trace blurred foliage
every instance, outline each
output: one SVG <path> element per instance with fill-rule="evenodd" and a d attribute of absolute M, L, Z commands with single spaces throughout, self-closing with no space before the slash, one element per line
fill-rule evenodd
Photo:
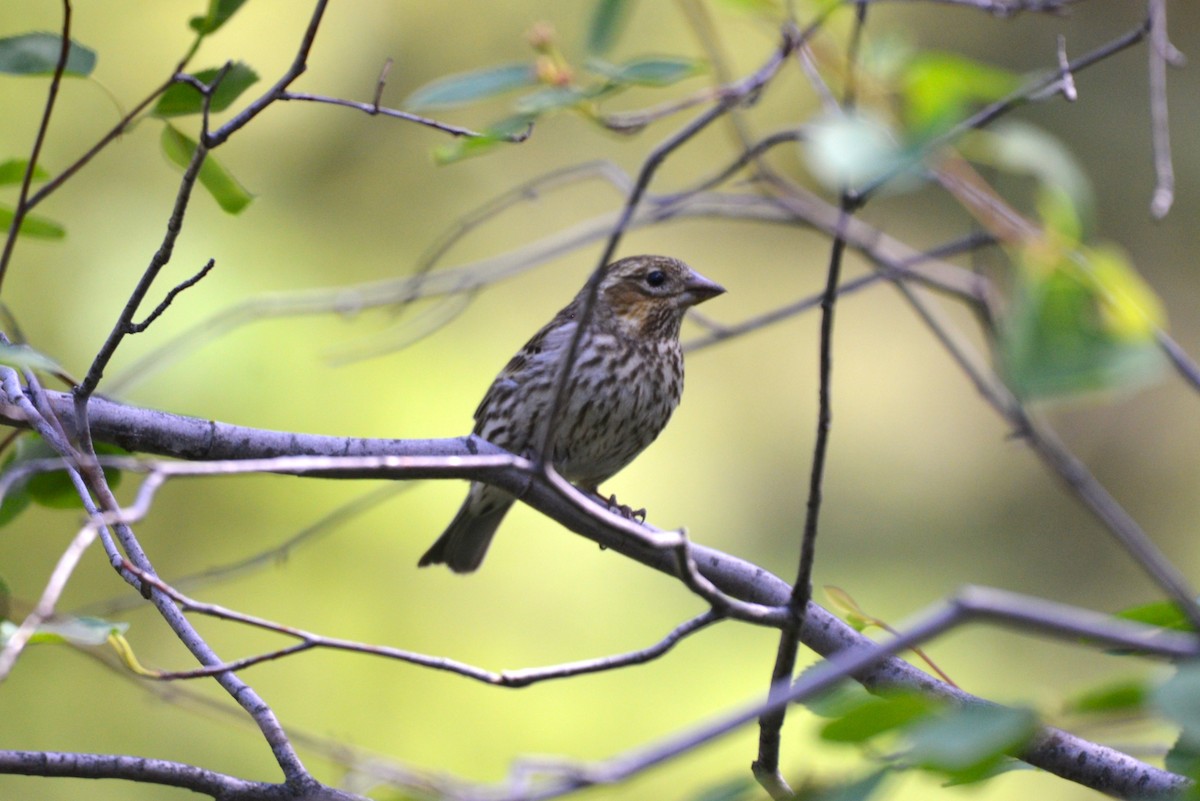
<path fill-rule="evenodd" d="M 560 47 L 555 30 L 546 23 L 535 24 L 526 37 L 536 56 L 532 61 L 494 66 L 439 78 L 415 90 L 404 102 L 405 107 L 414 111 L 454 108 L 523 89 L 539 88 L 514 100 L 510 115 L 487 126 L 482 135 L 461 139 L 436 149 L 433 156 L 438 164 L 451 164 L 467 157 L 481 155 L 514 138 L 546 116 L 561 111 L 573 111 L 597 124 L 627 133 L 634 131 L 615 128 L 606 122 L 600 108 L 600 101 L 633 87 L 667 87 L 703 71 L 699 60 L 676 56 L 640 56 L 615 64 L 600 58 L 613 47 L 631 2 L 603 0 L 597 4 L 587 36 L 587 57 L 581 66 L 573 64 Z"/>

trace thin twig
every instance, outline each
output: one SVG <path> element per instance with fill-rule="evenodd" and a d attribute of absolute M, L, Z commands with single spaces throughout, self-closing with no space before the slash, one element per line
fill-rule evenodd
<path fill-rule="evenodd" d="M 146 319 L 140 323 L 131 323 L 129 330 L 130 334 L 142 333 L 159 317 L 167 310 L 177 295 L 196 284 L 206 276 L 215 265 L 215 260 L 210 258 L 204 267 L 195 275 L 174 287 Z"/>
<path fill-rule="evenodd" d="M 785 686 L 794 674 L 804 617 L 812 597 L 812 581 L 832 417 L 833 338 L 836 306 L 846 244 L 845 231 L 856 204 L 843 191 L 837 229 L 834 234 L 821 302 L 818 381 L 818 411 L 804 522 L 801 537 L 796 579 L 793 583 L 788 605 L 792 618 L 781 630 L 769 686 L 772 696 Z M 757 754 L 751 769 L 759 783 L 776 799 L 789 798 L 793 793 L 778 768 L 782 729 L 788 705 L 784 704 L 772 708 L 759 717 L 759 738 Z M 842 105 L 851 110 L 856 105 L 858 53 L 866 21 L 867 5 L 861 1 L 856 3 L 856 15 L 848 51 L 847 77 Z"/>
<path fill-rule="evenodd" d="M 152 671 L 148 677 L 164 681 L 201 678 L 240 671 L 255 665 L 315 649 L 337 650 L 376 656 L 452 673 L 490 685 L 508 688 L 522 688 L 541 682 L 590 674 L 648 663 L 664 655 L 685 638 L 722 619 L 721 613 L 710 610 L 679 625 L 653 645 L 625 653 L 543 667 L 493 671 L 441 656 L 431 656 L 388 646 L 370 644 L 321 635 L 190 598 L 155 576 L 147 574 L 127 562 L 124 567 L 176 602 L 183 610 L 280 634 L 301 641 L 293 645 L 232 661 L 206 665 L 202 668 L 174 671 Z"/>
<path fill-rule="evenodd" d="M 307 70 L 307 59 L 310 53 L 329 0 L 317 0 L 291 64 L 276 83 L 213 133 L 205 137 L 204 144 L 211 149 L 220 145 L 283 95 L 291 84 Z"/>
<path fill-rule="evenodd" d="M 75 390 L 78 408 L 82 414 L 88 398 L 94 393 L 110 360 L 125 337 L 133 332 L 133 318 L 161 270 L 170 261 L 175 243 L 182 228 L 187 206 L 208 150 L 202 140 L 197 145 L 182 178 L 162 242 L 139 280 L 106 340 L 99 350 L 82 382 Z M 79 420 L 80 434 L 86 438 L 86 417 L 81 416 Z"/>
<path fill-rule="evenodd" d="M 29 202 L 30 189 L 44 143 L 48 133 L 49 125 L 70 53 L 72 10 L 70 0 L 62 0 L 63 12 L 59 53 L 47 92 L 47 98 L 22 179 L 12 221 L 0 255 L 0 286 L 4 281 L 22 224 L 32 206 Z"/>
<path fill-rule="evenodd" d="M 381 116 L 413 122 L 457 137 L 479 138 L 486 135 L 475 130 L 442 122 L 408 112 L 378 105 L 378 97 L 373 103 L 366 103 L 339 98 L 302 92 L 285 91 L 280 93 L 276 99 L 282 101 L 296 101 L 320 103 L 356 109 L 372 116 Z M 501 137 L 501 140 L 516 143 L 525 141 L 529 136 L 529 130 Z"/>
<path fill-rule="evenodd" d="M 1162 219 L 1168 214 L 1173 203 L 1175 182 L 1170 139 L 1166 73 L 1168 54 L 1172 48 L 1168 32 L 1165 0 L 1149 0 L 1147 9 L 1150 32 L 1150 46 L 1148 50 L 1148 70 L 1153 152 L 1156 180 L 1151 202 L 1151 214 L 1156 219 Z"/>

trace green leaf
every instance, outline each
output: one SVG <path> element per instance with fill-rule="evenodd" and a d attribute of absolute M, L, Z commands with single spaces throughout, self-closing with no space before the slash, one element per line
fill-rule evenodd
<path fill-rule="evenodd" d="M 402 103 L 409 110 L 439 109 L 459 106 L 537 84 L 538 80 L 534 65 L 530 63 L 513 63 L 444 77 L 426 84 L 415 91 Z"/>
<path fill-rule="evenodd" d="M 8 619 L 11 613 L 11 591 L 7 583 L 0 576 L 0 620 Z"/>
<path fill-rule="evenodd" d="M 1200 777 L 1200 743 L 1181 733 L 1166 755 L 1164 762 L 1164 767 L 1171 772 L 1186 776 L 1194 780 Z M 1176 797 L 1178 801 L 1184 801 L 1197 798 L 1197 788 L 1191 787 L 1185 794 Z"/>
<path fill-rule="evenodd" d="M 66 234 L 65 228 L 59 224 L 47 218 L 36 215 L 27 215 L 23 218 L 19 233 L 20 235 L 38 239 L 59 240 L 65 238 Z M 11 207 L 0 205 L 0 231 L 6 231 L 11 228 L 15 212 Z"/>
<path fill-rule="evenodd" d="M 58 372 L 62 371 L 61 365 L 50 357 L 26 345 L 19 345 L 0 343 L 0 364 L 20 369 L 31 369 L 49 372 Z"/>
<path fill-rule="evenodd" d="M 862 743 L 883 733 L 907 726 L 918 720 L 944 708 L 944 704 L 919 693 L 902 693 L 893 696 L 874 697 L 839 718 L 828 723 L 823 727 L 820 734 L 823 739 L 831 742 Z"/>
<path fill-rule="evenodd" d="M 909 732 L 912 746 L 907 758 L 918 766 L 946 774 L 955 781 L 964 782 L 982 778 L 1028 741 L 1036 731 L 1037 719 L 1031 710 L 978 704 L 973 704 L 955 709 L 940 717 L 919 722 Z"/>
<path fill-rule="evenodd" d="M 50 75 L 54 73 L 61 54 L 61 37 L 57 34 L 37 32 L 12 37 L 0 38 L 0 73 L 19 75 Z M 96 52 L 71 40 L 69 44 L 64 76 L 85 77 L 91 74 L 97 61 Z"/>
<path fill-rule="evenodd" d="M 863 704 L 868 703 L 875 697 L 859 684 L 852 681 L 841 681 L 832 687 L 817 695 L 800 703 L 817 716 L 828 718 L 840 718 Z M 822 664 L 818 662 L 804 669 L 799 677 L 803 679 Z"/>
<path fill-rule="evenodd" d="M 200 183 L 213 197 L 221 208 L 229 214 L 238 214 L 252 202 L 253 196 L 209 153 L 200 169 L 199 178 Z M 187 136 L 170 124 L 164 126 L 161 144 L 164 153 L 170 161 L 185 170 L 197 146 L 196 141 Z"/>
<path fill-rule="evenodd" d="M 528 118 L 534 118 L 544 113 L 572 107 L 595 95 L 586 91 L 573 87 L 548 86 L 520 98 L 514 103 L 514 111 Z"/>
<path fill-rule="evenodd" d="M 629 0 L 596 0 L 587 34 L 586 50 L 590 54 L 599 55 L 607 52 L 612 48 L 627 22 L 632 4 Z"/>
<path fill-rule="evenodd" d="M 434 162 L 439 165 L 447 165 L 468 158 L 485 154 L 500 145 L 508 142 L 510 137 L 524 132 L 533 121 L 528 115 L 518 114 L 494 124 L 484 131 L 481 137 L 462 137 L 438 148 L 434 152 Z"/>
<path fill-rule="evenodd" d="M 199 113 L 203 111 L 203 96 L 198 89 L 187 83 L 174 83 L 166 90 L 150 112 L 153 116 L 164 118 Z M 258 81 L 259 77 L 253 69 L 241 62 L 235 62 L 225 73 L 211 98 L 210 111 L 217 112 L 229 107 L 244 91 Z M 194 77 L 206 85 L 210 86 L 223 69 L 211 68 L 194 73 Z"/>
<path fill-rule="evenodd" d="M 967 158 L 1010 173 L 1033 176 L 1043 190 L 1064 194 L 1069 199 L 1075 214 L 1086 228 L 1090 227 L 1094 204 L 1093 190 L 1086 173 L 1072 152 L 1056 137 L 1044 130 L 1027 123 L 1004 120 L 987 129 L 973 131 L 964 136 L 959 148 Z"/>
<path fill-rule="evenodd" d="M 857 631 L 861 632 L 877 622 L 865 613 L 851 595 L 841 588 L 827 584 L 823 589 L 826 595 L 830 609 L 842 617 L 845 622 Z"/>
<path fill-rule="evenodd" d="M 29 478 L 27 486 L 29 495 L 32 501 L 47 508 L 76 509 L 80 508 L 80 499 L 78 493 L 65 470 L 54 470 L 34 474 Z M 23 452 L 22 459 L 58 459 L 58 455 L 39 438 L 31 438 Z M 121 456 L 128 455 L 127 451 L 117 446 L 104 443 L 95 443 L 94 447 L 98 456 Z M 115 488 L 121 483 L 122 473 L 114 468 L 104 467 L 104 474 L 110 487 Z"/>
<path fill-rule="evenodd" d="M 7 525 L 30 505 L 31 499 L 27 489 L 28 475 L 9 486 L 0 502 L 0 527 Z M 5 457 L 3 464 L 0 468 L 0 475 L 6 473 L 19 459 L 22 445 L 26 438 L 34 435 L 25 435 L 17 440 L 16 445 Z M 7 613 L 1 617 L 7 617 Z"/>
<path fill-rule="evenodd" d="M 613 65 L 597 59 L 589 60 L 587 66 L 589 70 L 621 85 L 635 85 L 657 87 L 667 86 L 702 72 L 706 66 L 699 60 L 670 56 L 636 58 L 618 65 Z"/>
<path fill-rule="evenodd" d="M 982 104 L 1003 98 L 1019 88 L 1021 80 L 1016 74 L 951 53 L 939 53 L 926 51 L 915 56 L 908 66 L 903 77 L 903 87 L 907 127 L 911 138 L 918 139 L 936 135 L 966 117 L 972 106 Z"/>
<path fill-rule="evenodd" d="M 1071 713 L 1082 714 L 1089 714 L 1137 711 L 1144 706 L 1149 696 L 1149 688 L 1143 680 L 1125 680 L 1092 688 L 1067 701 L 1066 710 Z"/>
<path fill-rule="evenodd" d="M 80 646 L 93 646 L 105 644 L 111 634 L 123 634 L 130 626 L 126 623 L 114 623 L 100 618 L 68 616 L 55 617 L 39 626 L 35 634 L 29 640 L 30 644 L 70 644 Z M 2 621 L 0 625 L 0 646 L 6 643 L 18 629 L 18 625 L 9 621 Z"/>
<path fill-rule="evenodd" d="M 23 481 L 18 484 L 10 487 L 0 502 L 0 527 L 6 526 L 23 512 L 32 502 L 26 487 L 27 482 Z"/>
<path fill-rule="evenodd" d="M 192 17 L 189 21 L 189 27 L 201 35 L 206 35 L 214 32 L 224 25 L 233 14 L 244 4 L 245 0 L 210 0 L 206 15 Z"/>
<path fill-rule="evenodd" d="M 1161 627 L 1173 630 L 1186 631 L 1194 630 L 1191 624 L 1176 602 L 1171 601 L 1158 601 L 1133 607 L 1117 612 L 1115 616 L 1119 618 Z"/>
<path fill-rule="evenodd" d="M 1156 342 L 1156 331 L 1163 321 L 1161 303 L 1120 252 L 1104 247 L 1057 249 L 1052 242 L 1033 242 L 1017 255 L 1019 263 L 1012 299 L 1002 321 L 998 350 L 1004 372 L 1014 392 L 1027 400 L 1141 386 L 1159 377 L 1165 362 Z"/>
<path fill-rule="evenodd" d="M 1192 661 L 1180 665 L 1175 674 L 1151 693 L 1151 701 L 1164 717 L 1179 725 L 1183 735 L 1193 746 L 1200 742 L 1200 662 Z"/>
<path fill-rule="evenodd" d="M 27 159 L 10 159 L 0 163 L 0 185 L 17 184 L 22 182 L 29 163 Z M 48 179 L 50 174 L 39 165 L 34 168 L 32 180 L 36 182 Z"/>

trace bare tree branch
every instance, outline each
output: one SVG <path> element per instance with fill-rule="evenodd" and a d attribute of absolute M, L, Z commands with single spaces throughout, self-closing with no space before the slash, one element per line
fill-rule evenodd
<path fill-rule="evenodd" d="M 122 779 L 185 789 L 223 801 L 364 801 L 363 797 L 340 791 L 314 782 L 301 788 L 245 780 L 187 764 L 152 758 L 112 755 L 34 751 L 14 751 L 0 750 L 0 773 L 33 776 L 91 779 Z"/>

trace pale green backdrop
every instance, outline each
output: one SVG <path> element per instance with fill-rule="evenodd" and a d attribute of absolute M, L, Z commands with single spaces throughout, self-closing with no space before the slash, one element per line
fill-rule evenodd
<path fill-rule="evenodd" d="M 986 408 L 893 291 L 880 286 L 839 306 L 833 441 L 815 583 L 844 587 L 871 613 L 896 623 L 968 583 L 993 585 L 1108 611 L 1155 598 L 1151 585 Z M 157 325 L 122 348 L 112 372 L 221 308 L 262 293 L 404 276 L 438 233 L 485 199 L 554 167 L 602 157 L 630 170 L 682 120 L 665 121 L 636 139 L 616 139 L 565 116 L 539 126 L 530 142 L 448 168 L 433 167 L 428 152 L 444 138 L 423 128 L 332 107 L 276 104 L 216 154 L 258 198 L 240 218 L 228 217 L 198 193 L 163 288 L 216 259 L 213 275 L 183 295 Z M 313 631 L 444 655 L 497 670 L 554 663 L 644 647 L 702 606 L 683 589 L 518 508 L 509 518 L 482 572 L 466 579 L 414 565 L 458 505 L 463 484 L 424 482 L 267 570 L 197 591 L 202 598 Z M 691 640 L 651 666 L 511 691 L 372 657 L 317 652 L 251 669 L 244 676 L 295 730 L 472 780 L 498 780 L 522 754 L 599 759 L 681 729 L 763 692 L 776 646 L 773 633 L 728 623 Z M 452 325 L 402 352 L 334 367 L 331 355 L 388 331 L 389 315 L 281 320 L 247 326 L 154 375 L 124 396 L 130 402 L 249 426 L 367 437 L 430 437 L 466 434 L 477 398 L 509 355 L 577 290 L 600 252 L 594 246 L 484 292 Z M 687 525 L 693 538 L 793 576 L 814 421 L 817 316 L 810 315 L 694 355 L 684 402 L 662 439 L 607 487 L 664 527 Z M 148 121 L 122 138 L 38 211 L 69 226 L 64 243 L 21 242 L 4 290 L 30 341 L 74 372 L 83 373 L 161 237 L 178 176 L 157 151 L 158 126 Z M 1122 243 L 1165 301 L 1176 338 L 1198 354 L 1199 81 L 1194 67 L 1169 76 L 1179 198 L 1166 222 L 1148 222 L 1151 170 L 1143 47 L 1078 76 L 1079 103 L 1057 100 L 1019 113 L 1066 138 L 1095 182 L 1103 235 Z M 0 747 L 125 753 L 175 759 L 262 780 L 278 779 L 268 750 L 252 728 L 223 715 L 165 704 L 79 653 L 32 647 L 0 691 Z M 381 63 L 394 58 L 385 103 L 445 73 L 526 58 L 525 30 L 547 18 L 578 54 L 589 4 L 576 2 L 438 3 L 362 0 L 332 3 L 299 89 L 369 101 Z M 1189 576 L 1197 573 L 1199 399 L 1172 378 L 1141 393 L 1047 412 L 1071 445 Z M 169 485 L 138 534 L 167 579 L 262 551 L 370 488 L 367 484 L 275 478 L 196 480 Z M 189 42 L 185 21 L 202 3 L 77 2 L 74 36 L 100 53 L 94 81 L 68 81 L 43 158 L 51 172 L 67 163 L 164 76 Z M 710 222 L 682 222 L 629 235 L 622 252 L 658 251 L 680 256 L 730 290 L 704 311 L 731 323 L 822 285 L 828 242 L 788 229 Z M 871 33 L 893 32 L 922 47 L 958 49 L 1021 71 L 1053 64 L 1056 31 L 1076 56 L 1136 24 L 1139 3 L 1081 3 L 1073 19 L 1003 21 L 943 6 L 891 3 L 872 12 Z M 1135 661 L 977 627 L 938 640 L 929 651 L 964 688 L 996 700 L 1031 703 L 1051 715 L 1070 690 L 1150 669 Z M 270 82 L 289 62 L 310 9 L 294 0 L 254 0 L 202 50 L 197 67 L 243 58 Z M 708 785 L 746 773 L 756 734 L 748 729 L 621 787 L 591 792 L 594 798 L 688 800 Z M 448 264 L 495 254 L 616 206 L 611 191 L 591 185 L 550 198 L 468 238 Z M 32 510 L 0 533 L 0 573 L 18 598 L 33 599 L 78 522 L 78 514 Z M 920 246 L 962 233 L 964 217 L 926 194 L 874 204 L 868 217 Z M 184 799 L 186 792 L 121 784 L 0 777 L 0 798 Z M 618 53 L 699 53 L 675 4 L 643 2 Z M 814 719 L 800 709 L 789 718 L 782 757 L 790 777 L 834 778 L 856 762 L 854 752 L 811 745 Z M 46 82 L 0 77 L 0 160 L 26 153 Z M 145 665 L 182 668 L 191 664 L 152 614 L 138 609 L 119 616 Z M 1094 794 L 1051 778 L 1020 771 L 971 792 L 975 799 L 1086 799 Z M 722 9 L 715 13 L 739 71 L 756 68 L 775 41 L 769 28 Z M 656 186 L 667 191 L 724 159 L 730 135 L 720 128 L 672 159 Z M 62 604 L 68 610 L 125 592 L 98 550 L 89 554 Z M 0 35 L 59 28 L 57 3 L 0 5 Z M 280 643 L 277 639 L 200 619 L 201 631 L 229 659 Z M 757 117 L 760 132 L 786 123 L 811 93 L 791 76 Z M 1200 15 L 1193 4 L 1172 4 L 1172 36 L 1186 55 L 1200 55 Z M 935 781 L 910 776 L 895 797 L 930 798 Z M 499 105 L 444 115 L 459 124 L 486 125 Z M 301 752 L 320 778 L 336 782 L 340 768 L 310 751 Z M 632 109 L 662 96 L 642 92 L 617 103 Z M 187 686 L 224 703 L 208 683 Z"/>

